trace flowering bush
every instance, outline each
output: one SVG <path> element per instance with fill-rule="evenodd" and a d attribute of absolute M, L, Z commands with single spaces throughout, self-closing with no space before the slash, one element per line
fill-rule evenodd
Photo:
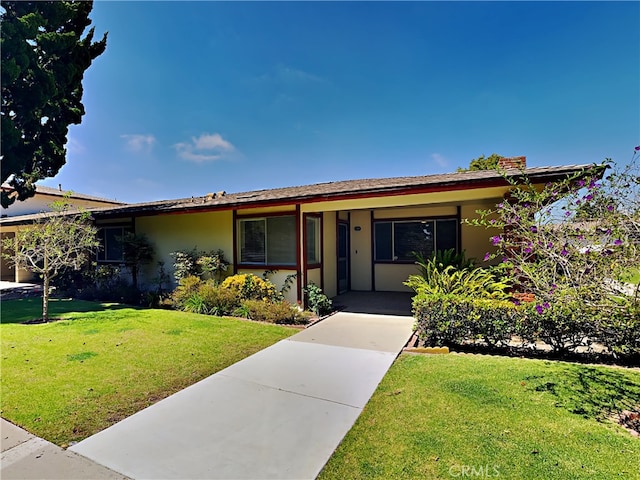
<path fill-rule="evenodd" d="M 617 165 L 609 160 L 600 165 L 594 165 L 563 180 L 551 182 L 540 188 L 535 187 L 524 174 L 515 179 L 505 176 L 512 184 L 511 195 L 493 209 L 479 211 L 480 218 L 467 222 L 484 227 L 501 227 L 504 233 L 490 238 L 497 251 L 485 255 L 485 260 L 498 259 L 510 273 L 519 291 L 530 295 L 534 300 L 527 310 L 527 320 L 522 322 L 530 327 L 535 324 L 539 335 L 557 350 L 571 349 L 588 337 L 602 337 L 602 332 L 598 330 L 599 318 L 619 318 L 621 311 L 638 310 L 638 286 L 622 307 L 619 301 L 626 286 L 621 283 L 629 269 L 640 264 L 640 176 L 637 147 L 630 163 L 624 166 Z"/>
<path fill-rule="evenodd" d="M 281 300 L 281 295 L 274 284 L 255 275 L 251 274 L 237 274 L 227 278 L 221 283 L 221 288 L 233 291 L 240 300 L 256 299 L 257 300 Z"/>

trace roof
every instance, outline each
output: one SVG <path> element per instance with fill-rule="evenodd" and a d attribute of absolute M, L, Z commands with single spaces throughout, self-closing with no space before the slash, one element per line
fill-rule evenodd
<path fill-rule="evenodd" d="M 115 207 L 89 208 L 96 218 L 135 215 L 151 215 L 161 213 L 178 213 L 278 205 L 290 203 L 309 203 L 321 201 L 350 199 L 366 197 L 385 196 L 503 186 L 508 184 L 502 173 L 494 170 L 484 170 L 420 176 L 349 180 L 227 194 L 223 192 L 196 197 L 131 204 Z M 562 178 L 595 166 L 592 164 L 528 168 L 523 172 L 535 183 L 544 183 Z M 36 215 L 27 215 L 20 217 L 1 219 L 0 224 L 6 224 L 28 222 L 30 217 L 41 218 Z M 506 172 L 506 176 L 517 177 L 522 175 L 522 171 L 514 169 Z"/>
<path fill-rule="evenodd" d="M 59 188 L 58 189 L 44 186 L 36 185 L 36 194 L 60 197 L 70 195 L 71 198 L 106 203 L 117 205 L 126 205 L 126 203 L 120 201 L 74 192 L 76 191 L 66 191 Z M 6 183 L 1 185 L 3 190 L 13 190 L 15 189 Z"/>

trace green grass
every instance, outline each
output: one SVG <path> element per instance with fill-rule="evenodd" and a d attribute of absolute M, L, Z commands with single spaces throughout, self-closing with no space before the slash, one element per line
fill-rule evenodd
<path fill-rule="evenodd" d="M 439 479 L 492 477 L 514 479 L 584 479 L 640 478 L 640 440 L 607 419 L 610 411 L 640 406 L 640 371 L 619 368 L 587 366 L 558 362 L 472 355 L 423 356 L 403 354 L 393 365 L 362 414 L 325 467 L 318 479 Z"/>
<path fill-rule="evenodd" d="M 3 417 L 50 441 L 60 445 L 85 438 L 169 395 L 214 373 L 278 341 L 296 333 L 295 329 L 234 319 L 226 319 L 174 311 L 130 308 L 125 306 L 73 301 L 52 301 L 51 310 L 62 320 L 45 324 L 22 324 L 18 322 L 40 317 L 40 299 L 2 301 L 0 333 L 1 347 L 1 413 Z"/>

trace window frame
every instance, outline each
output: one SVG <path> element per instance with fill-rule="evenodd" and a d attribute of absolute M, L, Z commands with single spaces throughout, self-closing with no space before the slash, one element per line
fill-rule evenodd
<path fill-rule="evenodd" d="M 460 218 L 456 215 L 445 215 L 443 216 L 415 217 L 407 218 L 383 218 L 373 219 L 371 232 L 372 234 L 372 255 L 374 264 L 414 264 L 416 260 L 394 259 L 395 255 L 395 224 L 400 223 L 422 223 L 433 222 L 434 228 L 433 252 L 438 251 L 437 226 L 437 221 L 455 221 L 456 228 L 455 233 L 455 249 L 456 253 L 460 253 L 460 244 L 461 237 Z M 392 259 L 378 260 L 377 255 L 376 224 L 391 223 L 391 247 Z"/>
<path fill-rule="evenodd" d="M 297 267 L 299 263 L 297 248 L 298 226 L 297 217 L 295 212 L 279 212 L 275 213 L 269 213 L 253 215 L 236 216 L 236 226 L 237 230 L 235 243 L 237 249 L 238 261 L 237 266 L 241 268 L 246 268 L 267 267 L 273 269 L 286 269 L 290 270 Z M 269 262 L 268 249 L 268 220 L 276 217 L 290 217 L 293 221 L 294 225 L 291 246 L 293 250 L 294 259 L 294 263 Z M 249 221 L 263 221 L 265 226 L 264 231 L 263 250 L 264 248 L 264 262 L 251 262 L 243 261 L 243 230 L 242 223 Z"/>
<path fill-rule="evenodd" d="M 306 213 L 305 212 L 303 221 L 304 229 L 304 242 L 302 246 L 304 250 L 304 261 L 307 268 L 320 268 L 322 265 L 322 251 L 323 243 L 322 244 L 323 231 L 322 214 Z M 309 232 L 308 221 L 314 222 L 315 226 L 314 249 L 317 257 L 311 262 L 308 255 L 309 250 L 309 246 L 308 242 L 310 237 Z"/>
<path fill-rule="evenodd" d="M 107 239 L 105 232 L 107 230 L 120 230 L 120 234 L 116 236 L 122 237 L 126 233 L 134 233 L 134 228 L 132 224 L 104 224 L 100 225 L 96 225 L 98 232 L 97 236 L 100 243 L 99 247 L 96 252 L 95 259 L 98 264 L 117 264 L 121 265 L 125 263 L 123 248 L 121 248 L 121 257 L 117 259 L 107 258 L 107 254 L 109 250 Z"/>

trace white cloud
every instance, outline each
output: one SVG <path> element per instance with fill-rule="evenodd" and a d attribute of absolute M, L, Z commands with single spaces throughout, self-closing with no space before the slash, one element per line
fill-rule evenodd
<path fill-rule="evenodd" d="M 296 84 L 319 83 L 326 83 L 325 79 L 317 75 L 289 66 L 282 64 L 278 64 L 270 72 L 260 75 L 255 79 L 259 82 L 265 82 L 279 84 L 285 84 L 289 85 Z"/>
<path fill-rule="evenodd" d="M 141 134 L 125 134 L 120 137 L 126 140 L 126 148 L 130 151 L 138 153 L 149 153 L 153 147 L 156 142 L 156 138 L 150 134 L 145 135 Z"/>
<path fill-rule="evenodd" d="M 204 133 L 197 137 L 192 137 L 190 142 L 181 142 L 174 145 L 179 157 L 185 160 L 200 163 L 217 160 L 223 158 L 226 153 L 235 151 L 235 147 L 228 141 L 223 138 L 220 134 L 216 133 L 210 134 Z"/>
<path fill-rule="evenodd" d="M 65 146 L 69 154 L 80 154 L 85 152 L 86 148 L 77 140 L 72 137 L 68 137 L 67 142 Z"/>
<path fill-rule="evenodd" d="M 449 161 L 442 155 L 438 153 L 432 153 L 431 156 L 432 160 L 439 166 L 441 167 L 445 167 L 449 166 Z"/>

